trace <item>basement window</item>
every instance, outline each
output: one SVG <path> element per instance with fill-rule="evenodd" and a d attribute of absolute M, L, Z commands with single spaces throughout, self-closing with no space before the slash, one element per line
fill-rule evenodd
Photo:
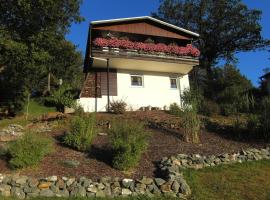
<path fill-rule="evenodd" d="M 144 86 L 143 85 L 143 76 L 141 75 L 131 75 L 131 86 L 140 87 Z"/>
<path fill-rule="evenodd" d="M 170 78 L 170 88 L 173 89 L 177 89 L 177 78 Z"/>

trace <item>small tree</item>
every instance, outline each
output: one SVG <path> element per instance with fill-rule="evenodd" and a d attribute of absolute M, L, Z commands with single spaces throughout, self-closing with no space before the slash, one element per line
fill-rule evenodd
<path fill-rule="evenodd" d="M 192 95 L 191 92 L 187 91 L 186 90 L 184 97 L 182 98 L 187 100 L 185 101 L 184 102 L 184 106 L 182 116 L 182 120 L 181 120 L 184 133 L 184 139 L 186 142 L 195 143 L 199 143 L 200 141 L 199 137 L 200 125 L 200 120 L 197 113 L 198 113 L 198 104 L 197 97 Z"/>
<path fill-rule="evenodd" d="M 95 137 L 97 132 L 96 123 L 96 119 L 95 115 L 91 114 L 92 115 L 79 116 L 75 116 L 72 120 L 70 126 L 70 130 L 64 137 L 64 144 L 65 144 L 71 147 L 80 151 L 85 151 L 90 150 L 91 145 L 93 140 Z"/>
<path fill-rule="evenodd" d="M 71 107 L 75 106 L 75 102 L 74 97 L 77 95 L 73 93 L 75 93 L 69 85 L 62 85 L 57 89 L 53 91 L 51 96 L 47 97 L 47 102 L 48 102 L 56 107 L 59 111 L 63 111 L 64 109 L 64 107 Z"/>
<path fill-rule="evenodd" d="M 127 170 L 137 165 L 140 159 L 142 154 L 146 150 L 148 144 L 147 139 L 148 133 L 144 130 L 144 126 L 142 123 L 131 121 L 114 121 L 110 130 L 110 135 L 113 153 L 113 159 L 112 163 L 114 168 L 122 170 Z"/>

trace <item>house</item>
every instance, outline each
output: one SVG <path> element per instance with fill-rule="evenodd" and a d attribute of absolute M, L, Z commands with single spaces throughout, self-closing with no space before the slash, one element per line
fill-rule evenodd
<path fill-rule="evenodd" d="M 260 77 L 260 78 L 262 82 L 263 89 L 265 89 L 265 90 L 269 95 L 270 93 L 270 72 L 269 72 L 264 75 Z"/>
<path fill-rule="evenodd" d="M 199 34 L 173 25 L 151 17 L 150 16 L 94 21 L 90 25 L 84 66 L 85 80 L 80 96 L 79 102 L 86 112 L 101 111 L 107 111 L 110 102 L 121 100 L 127 103 L 129 110 L 138 110 L 149 106 L 161 109 L 167 109 L 172 102 L 182 106 L 181 97 L 184 90 L 189 89 L 189 79 L 188 74 L 195 66 L 199 64 L 198 58 L 200 53 L 199 50 L 192 46 L 193 41 L 198 40 Z"/>

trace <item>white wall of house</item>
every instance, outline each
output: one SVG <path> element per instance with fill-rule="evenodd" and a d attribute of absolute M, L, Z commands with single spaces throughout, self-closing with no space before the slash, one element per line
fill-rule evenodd
<path fill-rule="evenodd" d="M 110 101 L 117 100 L 122 100 L 126 102 L 128 110 L 137 110 L 143 107 L 149 106 L 162 108 L 163 110 L 164 106 L 168 108 L 171 103 L 176 103 L 181 106 L 180 90 L 182 94 L 184 90 L 189 89 L 189 80 L 188 75 L 173 74 L 169 73 L 147 72 L 140 71 L 122 70 L 117 70 L 117 78 L 118 96 L 110 96 Z M 107 105 L 107 96 L 103 94 L 102 98 L 81 98 L 77 101 L 84 109 L 87 112 L 94 112 L 96 107 L 98 112 L 106 111 Z M 135 86 L 131 86 L 131 75 L 143 75 L 143 87 Z M 177 77 L 177 83 L 178 85 L 177 89 L 172 89 L 170 83 L 170 77 Z"/>

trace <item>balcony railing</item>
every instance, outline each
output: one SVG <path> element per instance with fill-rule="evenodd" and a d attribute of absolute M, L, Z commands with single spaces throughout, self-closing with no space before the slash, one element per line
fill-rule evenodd
<path fill-rule="evenodd" d="M 171 59 L 183 59 L 183 58 L 187 59 L 198 60 L 200 53 L 198 49 L 194 47 L 190 44 L 184 47 L 183 46 L 159 44 L 137 42 L 133 42 L 128 40 L 114 39 L 96 38 L 93 42 L 92 52 L 98 54 L 106 54 L 118 56 L 122 56 L 145 57 L 152 57 Z"/>
<path fill-rule="evenodd" d="M 200 59 L 198 57 L 186 56 L 182 55 L 182 56 L 170 54 L 168 54 L 161 52 L 148 52 L 140 51 L 132 49 L 108 48 L 110 47 L 94 47 L 93 46 L 92 51 L 94 57 L 100 57 L 98 56 L 105 57 L 114 57 L 133 58 L 137 59 L 144 58 L 154 59 L 173 60 L 196 60 Z"/>

